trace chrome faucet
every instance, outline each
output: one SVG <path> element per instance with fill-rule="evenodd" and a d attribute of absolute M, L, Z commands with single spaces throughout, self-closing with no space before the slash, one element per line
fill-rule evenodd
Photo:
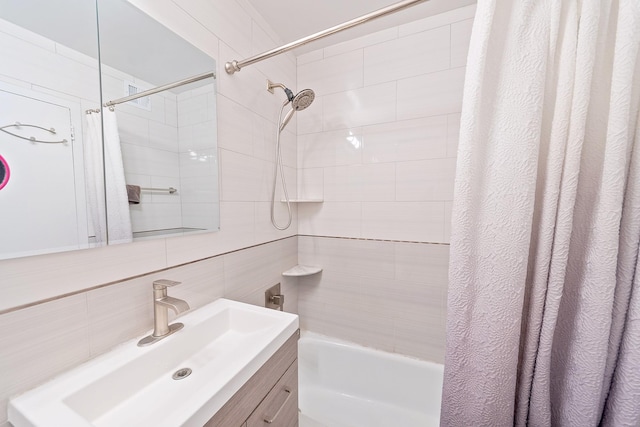
<path fill-rule="evenodd" d="M 167 287 L 179 285 L 181 282 L 174 281 L 163 279 L 153 281 L 154 317 L 154 330 L 152 334 L 142 339 L 138 342 L 138 346 L 144 346 L 152 344 L 166 337 L 183 328 L 184 324 L 178 323 L 168 324 L 168 309 L 172 309 L 177 315 L 190 309 L 189 305 L 186 301 L 168 296 L 167 293 Z"/>

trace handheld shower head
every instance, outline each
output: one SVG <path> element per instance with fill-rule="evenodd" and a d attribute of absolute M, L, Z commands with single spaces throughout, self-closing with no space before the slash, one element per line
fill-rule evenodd
<path fill-rule="evenodd" d="M 292 107 L 286 115 L 280 127 L 280 131 L 282 131 L 291 119 L 295 111 L 301 111 L 309 107 L 312 103 L 315 98 L 315 94 L 313 90 L 309 89 L 304 89 L 297 94 L 291 101 Z"/>
<path fill-rule="evenodd" d="M 303 89 L 296 95 L 291 102 L 293 107 L 296 111 L 300 111 L 305 109 L 309 107 L 315 98 L 315 94 L 313 90 L 309 89 Z"/>
<path fill-rule="evenodd" d="M 304 89 L 294 96 L 290 89 L 279 83 L 273 83 L 267 79 L 268 86 L 267 88 L 269 92 L 274 93 L 274 88 L 278 87 L 282 88 L 287 96 L 287 100 L 282 105 L 278 119 L 280 121 L 285 108 L 289 104 L 291 104 L 291 108 L 280 123 L 276 133 L 276 168 L 274 171 L 274 175 L 271 202 L 271 221 L 274 227 L 280 230 L 285 230 L 290 226 L 292 219 L 291 206 L 286 187 L 286 182 L 284 178 L 284 171 L 281 157 L 280 140 L 280 136 L 283 130 L 293 116 L 296 111 L 300 111 L 309 107 L 312 103 L 315 97 L 315 93 L 310 89 Z M 278 170 L 279 167 L 282 183 L 282 188 L 285 199 L 287 203 L 288 217 L 288 221 L 286 225 L 282 226 L 278 225 L 275 218 L 275 195 Z"/>
<path fill-rule="evenodd" d="M 274 87 L 281 87 L 287 96 L 288 101 L 283 104 L 283 109 L 288 103 L 292 103 L 292 108 L 286 115 L 279 128 L 281 132 L 291 119 L 294 112 L 303 110 L 309 107 L 315 98 L 315 94 L 313 90 L 309 89 L 304 89 L 294 96 L 292 91 L 281 83 L 274 83 L 267 79 L 267 90 L 272 93 L 274 93 Z"/>

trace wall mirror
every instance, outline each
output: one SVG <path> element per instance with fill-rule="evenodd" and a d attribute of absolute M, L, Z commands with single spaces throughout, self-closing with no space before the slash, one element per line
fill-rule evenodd
<path fill-rule="evenodd" d="M 206 78 L 115 106 L 116 128 L 123 177 L 106 185 L 104 177 L 111 178 L 114 157 L 103 160 L 102 115 L 108 111 L 100 106 L 108 101 L 215 71 L 215 61 L 124 0 L 28 0 L 0 0 L 0 151 L 3 173 L 0 195 L 0 259 L 4 259 L 85 248 L 154 237 L 215 230 L 219 228 L 216 137 L 215 78 Z M 118 205 L 106 190 L 127 184 L 140 189 L 137 203 Z M 98 60 L 97 8 L 100 14 L 101 65 Z M 130 221 L 130 236 L 121 236 L 123 218 Z M 100 110 L 99 120 L 92 125 L 89 110 Z"/>
<path fill-rule="evenodd" d="M 112 105 L 113 112 L 103 108 L 105 151 L 107 155 L 106 183 L 109 236 L 109 243 L 119 242 L 121 230 L 118 219 L 129 216 L 134 240 L 195 232 L 219 230 L 219 210 L 216 131 L 216 106 L 215 61 L 210 57 L 129 3 L 125 0 L 98 0 L 98 6 L 103 104 Z M 119 138 L 125 176 L 119 178 L 108 169 L 115 166 L 109 162 L 110 144 L 117 144 Z M 111 187 L 125 188 L 122 179 L 127 183 L 130 197 L 128 203 L 109 203 Z M 110 113 L 116 113 L 117 135 L 106 121 Z M 147 91 L 157 92 L 149 96 L 135 97 Z"/>
<path fill-rule="evenodd" d="M 50 1 L 46 0 L 0 0 L 0 107 L 0 153 L 11 173 L 0 193 L 0 259 L 10 258 L 91 247 L 93 234 L 88 216 L 84 183 L 84 145 L 86 137 L 83 109 L 99 107 L 100 97 L 95 2 L 79 0 Z M 102 173 L 100 164 L 96 173 Z"/>

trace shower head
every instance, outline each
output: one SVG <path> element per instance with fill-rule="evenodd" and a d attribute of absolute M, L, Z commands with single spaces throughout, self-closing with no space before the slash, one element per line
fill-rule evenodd
<path fill-rule="evenodd" d="M 296 95 L 291 102 L 294 110 L 299 111 L 303 110 L 309 107 L 315 98 L 315 94 L 313 90 L 309 89 L 303 89 Z"/>
<path fill-rule="evenodd" d="M 312 103 L 315 97 L 315 93 L 310 89 L 304 89 L 297 94 L 291 101 L 292 107 L 288 112 L 285 117 L 280 126 L 280 131 L 282 131 L 291 119 L 293 116 L 294 112 L 303 110 L 309 107 Z M 286 106 L 286 102 L 282 107 Z"/>
<path fill-rule="evenodd" d="M 287 97 L 288 101 L 292 103 L 292 106 L 295 111 L 300 111 L 308 108 L 315 98 L 315 94 L 313 90 L 307 89 L 301 90 L 298 94 L 294 95 L 292 91 L 284 85 L 280 83 L 274 83 L 267 79 L 267 90 L 272 93 L 274 93 L 274 87 L 280 87 L 284 91 Z"/>

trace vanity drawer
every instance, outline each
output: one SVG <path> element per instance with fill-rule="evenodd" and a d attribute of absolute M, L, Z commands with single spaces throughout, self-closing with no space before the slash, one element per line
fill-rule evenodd
<path fill-rule="evenodd" d="M 296 359 L 253 413 L 247 421 L 247 427 L 296 427 L 298 423 L 298 364 Z"/>
<path fill-rule="evenodd" d="M 295 395 L 288 400 L 293 401 L 295 396 L 296 416 L 297 416 L 297 342 L 299 338 L 299 331 L 296 331 L 287 341 L 240 389 L 203 427 L 245 427 L 245 423 L 271 394 L 285 375 L 296 375 L 295 380 L 292 385 L 296 390 Z M 283 425 L 285 424 L 264 424 L 268 426 Z M 292 367 L 296 366 L 295 371 L 290 373 Z"/>

